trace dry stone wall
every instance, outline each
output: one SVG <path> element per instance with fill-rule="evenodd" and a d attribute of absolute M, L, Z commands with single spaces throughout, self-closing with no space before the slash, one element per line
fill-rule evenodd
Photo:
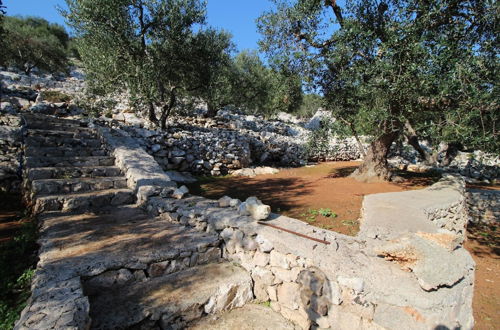
<path fill-rule="evenodd" d="M 21 181 L 19 173 L 20 160 L 22 148 L 22 129 L 21 131 L 22 121 L 20 116 L 0 113 L 0 191 L 7 192 L 19 192 Z"/>
<path fill-rule="evenodd" d="M 301 237 L 257 222 L 250 217 L 239 215 L 237 205 L 224 207 L 218 202 L 195 196 L 179 199 L 151 196 L 147 203 L 147 210 L 170 221 L 177 222 L 211 233 L 217 233 L 223 243 L 223 256 L 242 265 L 251 275 L 254 282 L 254 294 L 257 300 L 268 301 L 273 309 L 305 329 L 312 327 L 339 329 L 400 329 L 402 324 L 411 329 L 427 329 L 441 327 L 471 329 L 473 325 L 471 301 L 473 291 L 474 261 L 461 245 L 463 232 L 461 221 L 452 221 L 448 227 L 436 221 L 438 212 L 428 212 L 429 217 L 421 217 L 411 230 L 402 230 L 387 238 L 376 235 L 367 227 L 356 237 L 350 237 L 311 226 L 297 220 L 274 214 L 266 223 L 310 236 L 325 243 Z M 451 215 L 445 219 L 463 219 L 467 217 L 465 207 L 454 208 L 456 204 L 463 205 L 463 193 L 456 189 L 464 184 L 458 179 L 450 178 L 433 187 L 423 191 L 420 200 L 425 200 L 428 210 L 447 210 Z M 402 222 L 401 228 L 416 221 L 410 211 L 394 210 L 393 220 Z M 364 223 L 371 221 L 366 215 L 377 211 L 377 205 L 364 205 Z M 391 202 L 391 198 L 383 198 L 378 202 L 388 206 Z M 446 206 L 437 207 L 445 202 Z"/>
<path fill-rule="evenodd" d="M 497 225 L 500 221 L 500 191 L 496 190 L 473 189 L 469 189 L 467 193 L 467 202 L 471 223 L 478 224 Z"/>

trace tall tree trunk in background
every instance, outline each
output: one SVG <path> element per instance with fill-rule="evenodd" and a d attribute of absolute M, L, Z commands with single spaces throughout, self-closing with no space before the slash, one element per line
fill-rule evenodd
<path fill-rule="evenodd" d="M 458 154 L 458 150 L 459 151 L 464 148 L 462 147 L 461 143 L 453 142 L 448 144 L 448 147 L 447 147 L 445 156 L 441 163 L 442 166 L 449 166 L 453 160 Z"/>
<path fill-rule="evenodd" d="M 431 165 L 432 163 L 432 155 L 430 154 L 420 145 L 417 133 L 416 132 L 408 120 L 405 124 L 406 135 L 408 142 L 419 154 L 426 164 Z"/>
<path fill-rule="evenodd" d="M 170 91 L 170 97 L 169 102 L 162 107 L 162 113 L 160 119 L 161 129 L 164 130 L 167 128 L 166 122 L 168 117 L 169 117 L 173 108 L 175 107 L 176 103 L 176 87 L 172 87 Z"/>
<path fill-rule="evenodd" d="M 393 175 L 389 168 L 387 157 L 389 150 L 393 142 L 397 139 L 399 132 L 395 131 L 393 132 L 386 133 L 376 139 L 370 144 L 363 162 L 351 176 L 357 180 L 363 182 L 372 182 L 389 181 Z"/>
<path fill-rule="evenodd" d="M 216 116 L 217 112 L 217 108 L 213 105 L 209 103 L 207 103 L 207 111 L 205 115 L 205 117 L 210 118 L 212 118 Z"/>
<path fill-rule="evenodd" d="M 150 101 L 149 103 L 148 101 L 148 117 L 149 121 L 153 123 L 157 126 L 159 124 L 157 116 L 156 116 L 154 104 Z"/>

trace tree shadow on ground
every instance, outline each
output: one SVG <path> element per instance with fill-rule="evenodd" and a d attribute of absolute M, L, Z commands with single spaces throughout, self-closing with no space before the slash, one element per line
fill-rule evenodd
<path fill-rule="evenodd" d="M 193 194 L 202 196 L 212 199 L 218 199 L 226 195 L 243 201 L 252 196 L 256 196 L 264 203 L 272 206 L 274 212 L 287 211 L 298 206 L 297 202 L 294 198 L 312 193 L 312 188 L 310 183 L 300 178 L 284 178 L 270 179 L 263 181 L 252 180 L 251 178 L 229 177 L 220 178 L 214 177 L 205 177 L 199 181 L 189 185 L 190 190 Z"/>
<path fill-rule="evenodd" d="M 347 166 L 349 167 L 336 168 L 331 170 L 330 173 L 325 177 L 328 178 L 341 178 L 350 176 L 358 167 L 359 166 Z"/>
<path fill-rule="evenodd" d="M 477 246 L 473 247 L 471 252 L 480 257 L 492 257 L 496 259 L 500 259 L 500 236 L 497 225 L 475 224 L 469 224 L 467 229 L 468 235 L 468 239 L 472 240 L 478 243 Z"/>

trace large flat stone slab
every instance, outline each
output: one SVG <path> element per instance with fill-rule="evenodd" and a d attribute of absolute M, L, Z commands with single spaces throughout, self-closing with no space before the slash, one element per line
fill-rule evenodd
<path fill-rule="evenodd" d="M 393 239 L 405 234 L 421 232 L 431 233 L 446 232 L 452 232 L 458 236 L 464 238 L 464 229 L 468 220 L 465 209 L 464 187 L 460 185 L 460 180 L 446 179 L 426 189 L 414 191 L 376 194 L 365 196 L 362 207 L 361 227 L 358 237 L 363 237 L 383 239 Z"/>
<path fill-rule="evenodd" d="M 38 267 L 47 275 L 46 280 L 52 280 L 56 277 L 95 276 L 107 270 L 124 268 L 133 269 L 146 269 L 149 264 L 178 258 L 182 253 L 184 257 L 189 257 L 192 253 L 204 252 L 210 247 L 217 246 L 219 241 L 217 235 L 198 232 L 178 224 L 173 224 L 161 219 L 148 216 L 140 209 L 133 207 L 123 206 L 110 209 L 98 214 L 90 213 L 75 215 L 69 215 L 61 213 L 48 214 L 41 217 L 40 260 Z"/>
<path fill-rule="evenodd" d="M 270 307 L 254 304 L 248 304 L 243 307 L 236 309 L 220 315 L 212 316 L 208 316 L 188 327 L 190 330 L 204 330 L 208 329 L 215 330 L 232 330 L 236 329 L 241 330 L 299 330 L 301 328 L 287 320 L 280 314 L 273 311 Z"/>
<path fill-rule="evenodd" d="M 230 263 L 222 263 L 195 267 L 166 276 L 131 285 L 124 289 L 103 291 L 96 297 L 90 297 L 90 314 L 92 321 L 91 329 L 123 329 L 145 322 L 149 322 L 153 325 L 160 325 L 162 329 L 168 329 L 174 325 L 181 325 L 198 318 L 204 313 L 215 313 L 243 306 L 247 302 L 253 298 L 251 277 L 245 270 Z"/>

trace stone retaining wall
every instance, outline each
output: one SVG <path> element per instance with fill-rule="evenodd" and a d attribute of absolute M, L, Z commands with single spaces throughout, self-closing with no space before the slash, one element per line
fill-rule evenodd
<path fill-rule="evenodd" d="M 497 225 L 500 221 L 500 191 L 496 190 L 469 189 L 467 193 L 467 203 L 471 222 L 475 224 Z"/>
<path fill-rule="evenodd" d="M 391 232 L 391 222 L 387 231 L 391 239 L 370 235 L 374 232 L 366 228 L 356 237 L 350 237 L 311 226 L 295 219 L 274 215 L 267 223 L 313 237 L 329 243 L 324 244 L 255 222 L 252 218 L 239 215 L 236 207 L 220 208 L 218 202 L 193 196 L 179 200 L 152 195 L 147 203 L 149 211 L 170 221 L 178 222 L 201 230 L 218 234 L 223 242 L 223 254 L 225 258 L 237 262 L 250 272 L 254 281 L 254 296 L 261 301 L 269 301 L 272 308 L 305 329 L 312 327 L 343 329 L 400 329 L 402 325 L 410 329 L 427 329 L 440 327 L 471 329 L 473 325 L 472 310 L 472 300 L 474 273 L 474 261 L 461 245 L 463 230 L 459 228 L 462 222 L 454 220 L 466 218 L 465 208 L 454 206 L 463 204 L 463 195 L 457 187 L 462 187 L 464 183 L 454 178 L 449 179 L 419 193 L 420 201 L 425 201 L 427 210 L 442 210 L 438 212 L 428 212 L 429 217 L 412 217 L 411 210 L 403 211 L 392 207 L 393 220 L 401 222 L 395 234 Z M 365 216 L 376 210 L 379 203 L 365 203 L 363 224 L 371 220 Z M 437 223 L 435 215 L 443 213 L 448 209 L 451 215 L 438 219 L 453 219 L 450 226 Z M 380 193 L 379 202 L 386 207 L 392 204 L 391 197 Z M 414 225 L 408 230 L 402 230 L 410 223 Z M 384 215 L 376 214 L 377 218 Z"/>
<path fill-rule="evenodd" d="M 22 137 L 21 130 L 22 120 L 20 116 L 7 114 L 0 114 L 0 191 L 7 192 L 19 192 L 20 189 L 21 179 L 19 175 L 19 166 L 22 144 Z"/>

